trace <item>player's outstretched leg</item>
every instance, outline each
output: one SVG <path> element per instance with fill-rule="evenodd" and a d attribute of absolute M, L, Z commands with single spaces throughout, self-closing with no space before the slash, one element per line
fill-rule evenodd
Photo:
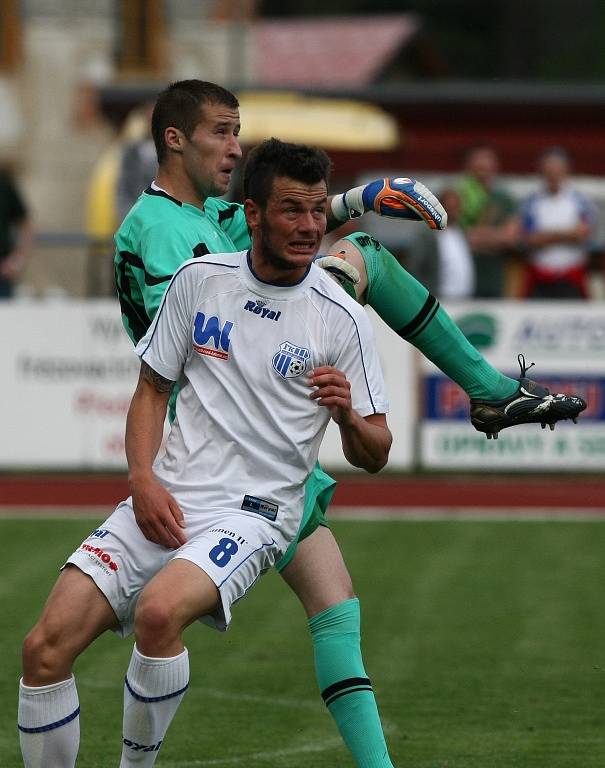
<path fill-rule="evenodd" d="M 511 396 L 500 401 L 471 399 L 471 422 L 477 430 L 486 433 L 488 439 L 498 438 L 498 434 L 502 429 L 520 424 L 540 423 L 544 429 L 547 423 L 553 431 L 556 421 L 568 419 L 576 421 L 579 414 L 585 409 L 587 404 L 581 397 L 559 393 L 553 394 L 546 388 L 529 379 L 525 375 L 528 369 L 534 365 L 526 366 L 524 355 L 519 354 L 518 359 L 521 371 L 517 391 Z"/>
<path fill-rule="evenodd" d="M 360 288 L 364 290 L 366 300 L 386 323 L 404 339 L 413 344 L 446 375 L 462 387 L 471 399 L 471 421 L 475 428 L 486 433 L 488 437 L 496 436 L 501 429 L 523 423 L 536 422 L 552 425 L 561 419 L 575 419 L 587 405 L 580 397 L 562 394 L 551 395 L 547 389 L 526 378 L 524 368 L 520 380 L 509 378 L 498 371 L 472 346 L 435 297 L 399 264 L 393 255 L 376 240 L 366 234 L 359 232 L 348 236 L 334 245 L 330 252 L 342 251 L 363 273 Z"/>
<path fill-rule="evenodd" d="M 354 598 L 333 606 L 310 618 L 309 623 L 313 641 L 316 672 L 322 697 L 358 767 L 363 768 L 393 768 L 384 736 L 380 718 L 371 682 L 366 673 L 363 663 L 360 644 L 360 611 L 358 598 Z"/>
<path fill-rule="evenodd" d="M 510 396 L 517 391 L 518 382 L 500 373 L 473 347 L 437 300 L 424 286 L 402 267 L 394 256 L 377 240 L 362 232 L 357 232 L 347 236 L 340 242 L 347 249 L 353 246 L 361 255 L 367 276 L 366 301 L 389 326 L 402 338 L 415 346 L 444 373 L 463 388 L 470 398 L 482 398 L 498 400 Z M 338 243 L 329 250 L 338 249 Z"/>

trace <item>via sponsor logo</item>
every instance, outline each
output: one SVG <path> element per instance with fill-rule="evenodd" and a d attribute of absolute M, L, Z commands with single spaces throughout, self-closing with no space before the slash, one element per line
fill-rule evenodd
<path fill-rule="evenodd" d="M 281 314 L 281 311 L 272 310 L 266 306 L 266 302 L 259 299 L 255 300 L 257 301 L 249 300 L 245 303 L 244 309 L 266 319 L 272 320 L 277 322 Z"/>
<path fill-rule="evenodd" d="M 196 351 L 201 354 L 224 360 L 228 359 L 229 353 L 230 340 L 229 336 L 234 324 L 227 320 L 223 325 L 217 316 L 206 317 L 204 313 L 198 312 L 194 321 L 193 342 L 193 346 Z"/>

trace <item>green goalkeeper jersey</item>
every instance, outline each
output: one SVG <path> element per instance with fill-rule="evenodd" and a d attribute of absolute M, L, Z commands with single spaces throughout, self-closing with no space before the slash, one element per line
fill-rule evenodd
<path fill-rule="evenodd" d="M 115 259 L 116 284 L 125 328 L 132 341 L 136 343 L 142 338 L 156 313 L 168 284 L 177 268 L 186 260 L 212 253 L 236 252 L 250 247 L 250 239 L 242 205 L 213 198 L 206 199 L 203 209 L 178 201 L 159 189 L 150 187 L 143 192 L 122 223 L 115 236 L 116 250 Z"/>

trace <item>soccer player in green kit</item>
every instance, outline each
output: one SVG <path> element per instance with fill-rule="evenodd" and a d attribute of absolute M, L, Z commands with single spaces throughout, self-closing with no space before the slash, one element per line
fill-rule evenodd
<path fill-rule="evenodd" d="M 156 180 L 143 192 L 116 234 L 116 281 L 125 328 L 134 343 L 145 335 L 174 271 L 189 258 L 249 248 L 250 241 L 242 206 L 217 199 L 226 193 L 234 169 L 242 154 L 238 140 L 240 124 L 237 98 L 219 86 L 195 79 L 172 84 L 158 96 L 152 119 L 152 132 L 158 154 L 159 170 Z M 354 287 L 387 324 L 412 343 L 470 395 L 474 426 L 490 435 L 507 426 L 534 420 L 552 424 L 562 418 L 573 418 L 586 406 L 580 398 L 552 395 L 522 375 L 520 382 L 500 374 L 474 349 L 429 292 L 409 275 L 381 244 L 359 231 L 334 244 L 322 265 L 331 270 L 350 292 Z M 359 604 L 338 546 L 323 517 L 336 483 L 318 467 L 307 482 L 305 511 L 298 538 L 276 567 L 305 607 L 313 642 L 317 677 L 322 696 L 359 768 L 387 768 L 392 767 L 370 681 L 364 669 L 361 653 Z M 447 215 L 434 196 L 421 183 L 408 179 L 380 180 L 329 199 L 329 228 L 371 209 L 382 215 L 422 220 L 435 229 L 445 228 Z M 178 547 L 185 541 L 179 518 L 149 520 L 144 532 L 148 539 L 168 547 Z M 263 308 L 250 305 L 250 311 L 262 313 Z M 531 412 L 540 404 L 539 417 Z"/>

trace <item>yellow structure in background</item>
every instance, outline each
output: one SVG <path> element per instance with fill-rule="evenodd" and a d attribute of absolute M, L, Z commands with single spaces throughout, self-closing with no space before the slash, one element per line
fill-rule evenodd
<path fill-rule="evenodd" d="M 379 107 L 368 103 L 352 100 L 311 97 L 296 93 L 284 92 L 249 92 L 238 93 L 242 126 L 240 139 L 243 144 L 252 145 L 272 136 L 288 141 L 317 145 L 327 150 L 372 151 L 384 151 L 396 149 L 400 143 L 399 129 L 395 119 Z"/>

